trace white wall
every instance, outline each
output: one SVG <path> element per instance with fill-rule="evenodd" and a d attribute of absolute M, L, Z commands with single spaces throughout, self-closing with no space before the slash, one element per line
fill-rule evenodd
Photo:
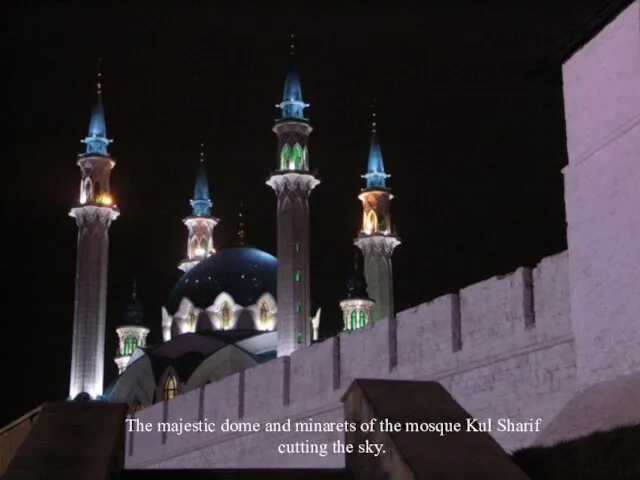
<path fill-rule="evenodd" d="M 563 67 L 564 91 L 569 164 L 565 170 L 565 198 L 567 214 L 567 233 L 570 256 L 569 271 L 573 328 L 575 332 L 579 383 L 588 385 L 640 370 L 640 233 L 640 1 L 635 1 L 591 41 L 569 59 Z"/>

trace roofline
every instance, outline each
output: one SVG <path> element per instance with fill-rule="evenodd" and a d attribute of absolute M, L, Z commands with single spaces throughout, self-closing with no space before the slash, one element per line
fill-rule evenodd
<path fill-rule="evenodd" d="M 609 0 L 577 30 L 567 34 L 565 38 L 551 55 L 540 65 L 525 75 L 525 77 L 536 78 L 543 77 L 554 71 L 557 67 L 562 65 L 578 51 L 593 39 L 628 7 L 636 0 Z"/>

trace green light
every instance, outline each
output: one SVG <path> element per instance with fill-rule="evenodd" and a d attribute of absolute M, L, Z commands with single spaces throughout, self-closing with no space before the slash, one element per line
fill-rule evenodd
<path fill-rule="evenodd" d="M 299 302 L 297 302 L 296 307 L 296 312 L 299 313 L 301 312 L 301 303 Z"/>
<path fill-rule="evenodd" d="M 295 250 L 296 252 L 300 252 L 301 246 L 301 245 L 298 241 L 295 246 Z"/>
<path fill-rule="evenodd" d="M 299 271 L 298 270 L 295 274 L 295 281 L 298 282 L 301 280 L 301 272 Z"/>

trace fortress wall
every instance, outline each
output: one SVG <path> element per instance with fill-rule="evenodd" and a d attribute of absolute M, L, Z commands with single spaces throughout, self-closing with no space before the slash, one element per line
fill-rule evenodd
<path fill-rule="evenodd" d="M 334 390 L 335 387 L 340 387 L 340 337 L 334 337 L 319 343 L 315 344 L 306 349 L 293 352 L 290 358 L 290 403 L 294 410 L 314 409 L 326 404 L 339 402 L 341 390 Z"/>
<path fill-rule="evenodd" d="M 640 276 L 637 269 L 640 264 L 640 187 L 640 39 L 640 1 L 635 0 L 592 39 L 563 64 L 562 70 L 569 164 L 564 168 L 567 239 L 571 254 L 569 263 L 572 318 L 575 333 L 579 381 L 586 386 L 635 372 L 640 369 L 640 294 Z"/>
<path fill-rule="evenodd" d="M 511 274 L 492 278 L 397 314 L 396 319 L 386 319 L 356 332 L 346 332 L 284 358 L 280 358 L 211 384 L 168 402 L 168 418 L 186 418 L 184 411 L 201 409 L 203 416 L 219 424 L 228 418 L 232 421 L 265 421 L 306 420 L 339 422 L 344 419 L 340 397 L 354 378 L 396 378 L 440 381 L 473 416 L 508 417 L 518 422 L 540 417 L 549 422 L 569 399 L 575 384 L 575 358 L 569 317 L 567 268 L 568 260 L 566 252 L 545 259 L 534 269 L 520 268 Z M 133 454 L 126 457 L 128 468 L 161 467 L 166 468 L 215 466 L 220 468 L 245 467 L 341 467 L 345 463 L 342 456 L 299 455 L 288 457 L 277 454 L 277 444 L 288 441 L 334 441 L 343 437 L 341 433 L 308 433 L 295 431 L 275 433 L 197 433 L 197 444 L 168 440 L 165 446 L 159 433 L 139 434 L 134 441 Z M 536 434 L 496 433 L 496 437 L 506 449 L 514 449 L 532 443 Z M 162 403 L 143 410 L 141 414 L 157 417 L 162 414 Z M 393 366 L 393 329 L 395 321 L 397 365 Z"/>
<path fill-rule="evenodd" d="M 531 269 L 522 267 L 507 275 L 496 276 L 460 290 L 461 349 L 456 356 L 456 366 L 465 365 L 503 354 L 518 347 L 518 336 L 528 328 L 533 327 L 534 321 L 533 302 L 534 294 L 531 280 Z"/>
<path fill-rule="evenodd" d="M 285 404 L 284 398 L 285 390 L 289 391 L 289 382 L 285 385 L 285 370 L 289 368 L 289 362 L 291 360 L 287 357 L 280 357 L 268 362 L 258 365 L 245 371 L 244 382 L 244 414 L 243 418 L 258 419 L 268 418 L 284 406 Z"/>
<path fill-rule="evenodd" d="M 233 421 L 238 419 L 240 391 L 240 375 L 236 374 L 215 382 L 205 385 L 204 389 L 203 408 L 203 417 L 218 424 L 223 422 L 227 418 Z M 191 395 L 196 396 L 196 390 Z"/>
<path fill-rule="evenodd" d="M 165 402 L 160 402 L 138 411 L 131 418 L 139 419 L 142 424 L 151 423 L 153 427 L 150 432 L 130 432 L 127 427 L 126 432 L 125 464 L 130 459 L 135 459 L 136 462 L 143 462 L 157 461 L 158 458 L 162 458 L 162 435 L 156 427 L 158 422 L 162 422 L 165 408 Z M 185 396 L 190 395 L 188 392 Z"/>
<path fill-rule="evenodd" d="M 171 401 L 167 403 L 165 422 L 196 422 L 200 420 L 200 394 L 179 395 Z M 190 445 L 197 444 L 200 440 L 195 435 L 185 434 L 178 436 L 170 433 L 165 435 L 164 442 L 168 450 L 185 447 Z M 199 393 L 200 389 L 194 391 Z"/>
<path fill-rule="evenodd" d="M 454 317 L 454 305 L 457 295 L 445 295 L 434 300 L 397 314 L 398 372 L 402 378 L 419 378 L 431 372 L 441 371 L 450 368 L 455 362 L 452 343 L 452 336 Z"/>
<path fill-rule="evenodd" d="M 533 271 L 535 328 L 531 330 L 531 337 L 538 341 L 542 341 L 559 336 L 572 335 L 570 311 L 569 258 L 568 251 L 564 252 L 542 259 Z"/>
<path fill-rule="evenodd" d="M 570 399 L 575 390 L 575 353 L 571 339 L 555 345 L 542 345 L 541 348 L 449 376 L 439 380 L 458 402 L 475 417 L 481 419 L 492 417 L 495 423 L 499 418 L 508 418 L 514 421 L 527 421 L 538 418 L 542 419 L 541 429 L 547 425 Z M 531 444 L 539 433 L 500 432 L 494 431 L 493 436 L 506 450 L 513 450 Z"/>
<path fill-rule="evenodd" d="M 388 319 L 384 319 L 362 329 L 350 332 L 343 332 L 339 335 L 340 339 L 340 385 L 344 390 L 356 378 L 389 378 L 389 346 Z"/>

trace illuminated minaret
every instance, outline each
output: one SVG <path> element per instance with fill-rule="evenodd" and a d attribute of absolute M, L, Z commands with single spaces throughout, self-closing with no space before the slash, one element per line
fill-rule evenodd
<path fill-rule="evenodd" d="M 146 346 L 146 340 L 149 330 L 144 324 L 144 317 L 142 303 L 137 299 L 136 290 L 136 285 L 134 279 L 132 300 L 125 309 L 124 314 L 124 323 L 116 328 L 116 333 L 118 337 L 118 345 L 115 359 L 114 360 L 118 368 L 118 375 L 125 371 L 133 353 L 137 347 L 142 347 Z"/>
<path fill-rule="evenodd" d="M 188 229 L 187 257 L 180 263 L 178 268 L 186 273 L 203 259 L 215 253 L 213 245 L 213 231 L 219 220 L 211 216 L 211 208 L 213 204 L 209 197 L 209 189 L 204 160 L 203 144 L 201 144 L 200 161 L 195 183 L 193 199 L 190 202 L 192 209 L 192 214 L 183 220 Z"/>
<path fill-rule="evenodd" d="M 291 54 L 286 76 L 282 102 L 276 106 L 282 110 L 281 118 L 277 120 L 273 128 L 278 140 L 278 167 L 266 183 L 273 188 L 278 198 L 277 211 L 277 250 L 278 266 L 277 289 L 278 316 L 277 321 L 278 343 L 278 356 L 290 355 L 294 351 L 309 345 L 312 338 L 312 328 L 310 312 L 309 207 L 309 197 L 313 188 L 321 182 L 309 171 L 308 141 L 312 128 L 308 120 L 304 115 L 304 109 L 309 106 L 302 99 L 300 79 L 295 61 L 294 46 L 291 44 Z"/>
<path fill-rule="evenodd" d="M 105 352 L 105 325 L 109 239 L 108 233 L 111 222 L 119 216 L 119 212 L 110 193 L 109 181 L 111 171 L 115 165 L 114 159 L 109 155 L 107 148 L 111 141 L 107 138 L 100 79 L 98 72 L 97 100 L 91 116 L 88 135 L 82 142 L 86 145 L 86 152 L 79 155 L 77 163 L 81 171 L 80 195 L 77 202 L 68 215 L 75 218 L 78 226 L 76 281 L 70 388 L 69 396 L 71 400 L 81 393 L 89 394 L 93 399 L 102 395 Z"/>
<path fill-rule="evenodd" d="M 394 314 L 393 300 L 393 279 L 391 258 L 394 248 L 398 246 L 400 242 L 392 227 L 390 212 L 391 189 L 386 187 L 386 180 L 391 176 L 385 173 L 382 155 L 377 132 L 374 111 L 373 115 L 372 134 L 367 173 L 362 176 L 366 181 L 366 187 L 362 189 L 358 198 L 362 201 L 363 209 L 362 228 L 354 240 L 354 244 L 360 248 L 364 255 L 364 271 L 370 297 L 375 302 L 371 311 L 371 321 L 375 322 L 390 317 Z"/>

